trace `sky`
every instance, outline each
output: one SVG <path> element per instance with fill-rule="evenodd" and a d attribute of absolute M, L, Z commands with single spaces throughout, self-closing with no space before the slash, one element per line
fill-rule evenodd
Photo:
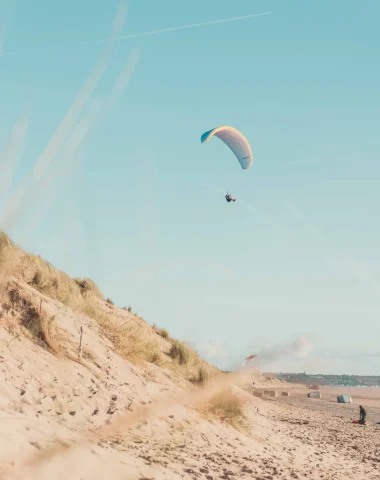
<path fill-rule="evenodd" d="M 270 371 L 306 371 L 310 373 L 380 374 L 379 320 L 380 306 L 379 204 L 380 34 L 378 27 L 380 4 L 377 0 L 354 1 L 254 0 L 217 1 L 131 0 L 114 21 L 119 1 L 81 0 L 52 1 L 3 0 L 0 5 L 0 148 L 3 173 L 0 179 L 1 227 L 26 250 L 40 255 L 72 276 L 89 277 L 119 306 L 129 305 L 149 323 L 168 329 L 173 337 L 188 340 L 208 360 L 224 369 L 236 368 L 247 355 L 273 349 L 281 353 L 259 366 Z M 250 170 L 242 170 L 230 150 L 217 138 L 201 146 L 201 133 L 220 125 L 231 125 L 241 130 L 252 146 L 254 161 Z M 258 17 L 133 37 L 134 34 L 269 12 Z M 88 82 L 55 139 L 39 158 L 87 80 Z M 299 341 L 313 345 L 300 353 L 290 346 Z M 228 190 L 238 201 L 229 205 L 223 198 Z M 21 191 L 20 209 L 12 210 L 12 203 Z M 29 174 L 40 157 L 34 180 Z M 67 144 L 61 139 L 73 132 Z"/>

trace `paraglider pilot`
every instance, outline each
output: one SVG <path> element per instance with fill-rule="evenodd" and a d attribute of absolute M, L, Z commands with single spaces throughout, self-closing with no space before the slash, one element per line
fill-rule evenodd
<path fill-rule="evenodd" d="M 230 201 L 236 202 L 236 197 L 235 199 L 231 197 L 231 196 L 228 192 L 225 197 L 227 202 L 232 202 Z"/>

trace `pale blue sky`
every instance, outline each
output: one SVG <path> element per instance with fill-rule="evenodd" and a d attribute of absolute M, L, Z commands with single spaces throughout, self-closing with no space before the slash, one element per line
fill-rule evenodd
<path fill-rule="evenodd" d="M 378 1 L 231 0 L 181 2 L 177 0 L 129 0 L 124 35 L 256 13 L 274 12 L 267 16 L 115 42 L 110 65 L 96 91 L 95 100 L 104 99 L 131 52 L 138 50 L 139 59 L 127 89 L 85 144 L 78 169 L 61 172 L 50 190 L 43 191 L 39 203 L 14 220 L 8 232 L 25 248 L 41 255 L 73 276 L 91 276 L 105 294 L 121 305 L 130 305 L 149 322 L 167 328 L 173 336 L 191 341 L 212 361 L 224 368 L 231 368 L 245 356 L 269 344 L 282 344 L 303 335 L 311 336 L 316 349 L 305 358 L 280 357 L 268 369 L 380 374 L 379 318 L 380 308 L 379 204 L 380 42 Z M 7 143 L 13 126 L 21 114 L 30 113 L 30 125 L 15 180 L 16 184 L 31 168 L 96 62 L 105 45 L 90 42 L 108 38 L 118 1 L 70 0 L 63 2 L 17 0 L 0 3 L 1 27 L 6 26 L 2 51 L 13 55 L 0 57 L 0 147 Z M 255 159 L 250 171 L 242 171 L 230 151 L 216 138 L 206 145 L 200 145 L 201 133 L 223 123 L 239 128 L 251 143 Z M 227 204 L 222 195 L 226 189 L 239 199 L 236 204 Z"/>

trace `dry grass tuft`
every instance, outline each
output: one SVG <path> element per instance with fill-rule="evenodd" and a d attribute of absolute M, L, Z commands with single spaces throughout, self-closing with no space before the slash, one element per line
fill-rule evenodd
<path fill-rule="evenodd" d="M 0 255 L 4 252 L 10 249 L 15 249 L 15 246 L 13 242 L 4 232 L 0 231 Z"/>
<path fill-rule="evenodd" d="M 185 342 L 169 338 L 171 345 L 168 355 L 172 360 L 172 363 L 168 366 L 174 371 L 193 383 L 200 384 L 213 376 L 219 372 L 217 368 L 210 365 L 208 363 L 201 359 L 197 351 L 192 348 Z"/>
<path fill-rule="evenodd" d="M 13 242 L 4 232 L 0 231 L 0 281 L 3 282 L 5 278 L 6 278 L 13 273 L 15 266 L 21 257 L 25 255 L 23 251 L 15 246 Z"/>
<path fill-rule="evenodd" d="M 159 349 L 152 348 L 150 352 L 148 352 L 148 356 L 147 358 L 149 362 L 154 364 L 158 366 L 162 365 L 163 363 L 162 355 L 161 354 L 158 350 Z"/>
<path fill-rule="evenodd" d="M 197 380 L 199 384 L 201 384 L 205 382 L 211 378 L 213 376 L 212 373 L 211 368 L 210 370 L 209 365 L 204 364 L 200 366 L 198 370 L 198 378 Z"/>
<path fill-rule="evenodd" d="M 59 349 L 53 338 L 52 329 L 52 324 L 55 318 L 53 317 L 47 318 L 40 313 L 30 300 L 21 296 L 15 288 L 8 291 L 8 296 L 10 304 L 7 308 L 9 310 L 10 308 L 19 313 L 21 321 L 21 325 L 24 332 L 27 336 L 43 346 L 57 353 Z"/>
<path fill-rule="evenodd" d="M 67 305 L 72 306 L 80 304 L 83 298 L 80 288 L 77 283 L 73 280 L 65 273 L 55 269 L 52 265 L 45 261 L 39 256 L 27 254 L 21 258 L 17 267 L 16 276 L 30 285 L 42 293 Z"/>
<path fill-rule="evenodd" d="M 152 327 L 156 334 L 169 341 L 172 341 L 172 338 L 171 340 L 170 335 L 168 331 L 169 330 L 163 329 L 165 328 L 160 328 L 155 324 L 154 323 Z"/>
<path fill-rule="evenodd" d="M 29 334 L 28 337 L 34 340 L 38 343 L 48 348 L 54 352 L 54 353 L 59 354 L 59 348 L 57 348 L 56 342 L 52 341 L 53 336 L 52 333 L 52 329 L 55 318 L 54 316 L 47 319 L 40 316 L 37 313 L 36 315 L 32 315 L 28 321 L 22 324 Z"/>
<path fill-rule="evenodd" d="M 207 418 L 212 420 L 216 420 L 227 424 L 239 431 L 245 431 L 248 426 L 248 421 L 244 411 L 244 405 L 245 401 L 238 395 L 229 388 L 226 388 L 212 397 L 209 403 L 202 409 L 200 409 L 200 413 Z"/>
<path fill-rule="evenodd" d="M 74 278 L 75 283 L 76 282 L 80 289 L 83 297 L 87 297 L 91 295 L 96 297 L 100 299 L 104 299 L 102 294 L 96 285 L 94 281 L 88 278 Z"/>
<path fill-rule="evenodd" d="M 169 355 L 173 360 L 177 361 L 179 365 L 183 366 L 188 364 L 190 360 L 191 354 L 192 353 L 190 347 L 184 342 L 179 341 L 177 340 L 173 340 Z"/>
<path fill-rule="evenodd" d="M 164 328 L 160 329 L 159 328 L 155 328 L 156 333 L 162 337 L 163 338 L 167 340 L 171 339 L 170 338 L 169 332 L 165 329 Z"/>

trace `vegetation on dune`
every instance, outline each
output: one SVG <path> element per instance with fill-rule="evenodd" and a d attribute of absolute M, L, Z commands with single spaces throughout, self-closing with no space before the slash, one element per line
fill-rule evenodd
<path fill-rule="evenodd" d="M 158 328 L 154 323 L 153 327 L 154 331 L 159 335 L 165 339 L 169 340 L 170 338 L 169 332 L 166 329 L 162 328 L 163 329 Z"/>
<path fill-rule="evenodd" d="M 74 280 L 80 289 L 81 291 L 82 296 L 85 297 L 91 295 L 96 297 L 100 299 L 104 298 L 103 297 L 100 291 L 96 285 L 91 279 L 87 278 L 75 278 L 72 280 Z"/>
<path fill-rule="evenodd" d="M 217 420 L 231 426 L 240 431 L 245 431 L 248 427 L 248 420 L 244 412 L 244 399 L 236 393 L 230 388 L 226 388 L 213 396 L 206 406 L 200 409 L 200 413 L 207 418 L 211 420 Z"/>
<path fill-rule="evenodd" d="M 176 340 L 170 338 L 171 346 L 169 353 L 170 358 L 175 362 L 172 363 L 174 370 L 189 380 L 194 383 L 202 383 L 220 371 L 217 368 L 210 365 L 199 357 L 199 354 L 185 342 Z"/>
<path fill-rule="evenodd" d="M 202 383 L 213 375 L 220 371 L 201 359 L 196 351 L 186 343 L 171 338 L 168 331 L 154 326 L 154 330 L 166 343 L 162 344 L 158 341 L 146 340 L 142 326 L 131 319 L 123 321 L 109 309 L 104 308 L 105 304 L 114 305 L 110 298 L 105 299 L 98 288 L 92 280 L 87 278 L 71 278 L 65 273 L 58 270 L 39 256 L 26 253 L 15 245 L 4 232 L 0 232 L 0 274 L 3 280 L 7 277 L 12 276 L 24 282 L 50 298 L 58 300 L 68 307 L 95 320 L 104 334 L 113 344 L 115 351 L 124 358 L 133 363 L 149 362 L 171 370 L 183 377 L 195 383 Z M 57 355 L 62 349 L 59 344 L 64 341 L 59 336 L 56 329 L 52 329 L 53 324 L 47 323 L 37 314 L 29 324 L 24 326 L 35 339 L 46 344 Z M 129 312 L 137 319 L 137 313 L 133 314 L 131 307 L 123 308 Z"/>
<path fill-rule="evenodd" d="M 177 361 L 179 365 L 187 365 L 190 361 L 192 352 L 186 343 L 175 340 L 173 340 L 169 354 L 169 355 L 172 359 Z"/>

